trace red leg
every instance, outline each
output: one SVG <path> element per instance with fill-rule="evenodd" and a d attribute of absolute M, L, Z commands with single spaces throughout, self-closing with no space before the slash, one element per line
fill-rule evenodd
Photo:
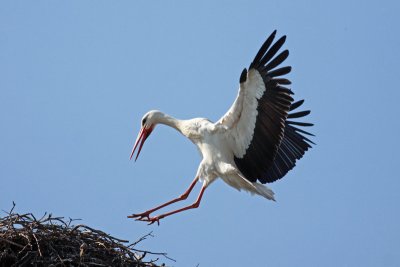
<path fill-rule="evenodd" d="M 192 182 L 187 190 L 180 196 L 176 198 L 161 205 L 149 210 L 142 213 L 137 214 L 133 214 L 127 217 L 130 218 L 138 218 L 135 220 L 144 220 L 144 218 L 145 218 L 149 219 L 150 214 L 160 209 L 176 202 L 184 200 L 188 197 L 195 185 L 198 180 L 198 177 L 196 177 Z"/>
<path fill-rule="evenodd" d="M 151 223 L 152 225 L 155 221 L 156 222 L 159 224 L 159 220 L 166 217 L 176 213 L 178 213 L 189 209 L 198 208 L 200 204 L 203 194 L 207 186 L 203 185 L 197 199 L 193 204 L 176 210 L 159 215 L 160 216 L 151 217 L 143 221 L 148 221 L 150 225 Z"/>

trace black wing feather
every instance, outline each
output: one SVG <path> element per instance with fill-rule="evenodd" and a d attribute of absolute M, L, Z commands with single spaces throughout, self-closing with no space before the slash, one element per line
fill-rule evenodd
<path fill-rule="evenodd" d="M 276 67 L 284 61 L 289 55 L 289 51 L 287 50 L 286 50 L 282 52 L 270 62 L 263 68 L 267 71 L 272 69 Z"/>
<path fill-rule="evenodd" d="M 274 39 L 276 34 L 276 29 L 267 39 L 259 50 L 254 59 L 252 64 L 251 64 L 249 68 L 257 67 L 259 66 L 253 66 L 254 62 L 260 62 L 260 61 L 262 57 L 268 49 L 272 43 Z"/>
<path fill-rule="evenodd" d="M 271 77 L 275 77 L 285 75 L 289 73 L 290 73 L 291 69 L 291 67 L 289 66 L 285 67 L 284 67 L 268 72 L 268 75 Z"/>
<path fill-rule="evenodd" d="M 310 114 L 310 110 L 305 111 L 299 112 L 289 114 L 288 117 L 289 118 L 296 118 L 303 117 L 309 114 Z"/>
<path fill-rule="evenodd" d="M 286 39 L 286 36 L 282 36 L 266 53 L 261 60 L 259 64 L 259 66 L 265 66 L 265 64 L 275 56 L 275 55 L 283 45 Z"/>
<path fill-rule="evenodd" d="M 296 109 L 304 103 L 304 100 L 300 100 L 294 103 L 293 102 L 290 108 L 290 111 L 292 111 Z"/>
<path fill-rule="evenodd" d="M 272 167 L 264 174 L 263 180 L 265 180 L 268 182 L 273 182 L 283 177 L 289 171 L 295 167 L 297 160 L 301 159 L 307 150 L 311 148 L 311 144 L 315 144 L 313 142 L 301 134 L 302 133 L 313 136 L 313 134 L 307 132 L 291 125 L 295 124 L 297 125 L 301 124 L 297 122 L 285 121 L 285 130 L 283 139 L 279 148 L 274 162 Z M 302 111 L 300 112 L 292 113 L 287 116 L 294 118 L 293 115 L 296 114 L 296 118 L 304 117 L 308 115 L 311 111 Z M 291 110 L 293 110 L 297 108 L 303 104 L 305 100 L 302 100 L 297 102 L 292 105 Z M 284 163 L 282 155 L 287 156 Z M 304 123 L 308 126 L 310 124 Z M 289 162 L 286 160 L 289 159 Z"/>
<path fill-rule="evenodd" d="M 275 81 L 274 77 L 283 75 L 289 73 L 291 68 L 289 66 L 273 70 L 286 59 L 288 55 L 288 51 L 286 50 L 276 56 L 277 53 L 284 44 L 286 37 L 282 37 L 276 42 L 272 44 L 275 35 L 275 31 L 263 45 L 251 64 L 249 70 L 254 69 L 258 71 L 262 78 L 266 89 L 261 97 L 258 101 L 256 123 L 253 134 L 253 138 L 244 156 L 240 158 L 234 156 L 234 161 L 241 172 L 248 180 L 254 182 L 258 180 L 263 183 L 268 181 L 264 175 L 273 165 L 280 144 L 284 135 L 285 122 L 293 100 L 291 96 L 292 91 L 289 89 L 280 85 L 278 81 L 282 81 L 282 84 L 290 84 L 289 80 L 280 78 Z M 283 173 L 283 167 L 282 170 L 274 170 L 279 174 Z M 285 161 L 289 167 L 290 161 L 288 157 Z"/>
<path fill-rule="evenodd" d="M 285 85 L 289 85 L 291 84 L 290 80 L 283 78 L 276 78 L 274 79 L 278 84 Z"/>
<path fill-rule="evenodd" d="M 309 123 L 298 122 L 292 121 L 286 121 L 290 124 L 301 126 L 310 127 L 308 126 L 312 126 L 315 124 Z"/>
<path fill-rule="evenodd" d="M 275 30 L 268 38 L 257 53 L 253 61 L 250 65 L 249 70 L 254 69 L 258 71 L 262 77 L 266 90 L 262 96 L 258 101 L 257 109 L 258 113 L 253 134 L 253 138 L 243 157 L 234 157 L 234 161 L 245 178 L 252 182 L 260 181 L 262 183 L 272 182 L 283 177 L 285 174 L 295 166 L 296 160 L 300 159 L 311 146 L 312 141 L 303 136 L 302 134 L 313 135 L 303 130 L 291 125 L 306 126 L 310 126 L 313 124 L 293 121 L 287 121 L 287 118 L 300 118 L 308 115 L 311 111 L 302 111 L 289 114 L 289 113 L 303 104 L 304 99 L 293 103 L 292 91 L 282 85 L 292 84 L 288 79 L 280 77 L 287 74 L 291 71 L 291 67 L 287 66 L 275 69 L 290 55 L 287 49 L 275 56 L 286 40 L 286 36 L 282 37 L 272 45 L 276 32 Z"/>

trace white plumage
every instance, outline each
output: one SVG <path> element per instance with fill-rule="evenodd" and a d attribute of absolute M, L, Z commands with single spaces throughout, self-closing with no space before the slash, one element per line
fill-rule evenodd
<path fill-rule="evenodd" d="M 229 185 L 239 190 L 243 190 L 274 200 L 274 192 L 263 184 L 267 182 L 272 182 L 283 177 L 295 164 L 311 146 L 312 142 L 302 134 L 313 135 L 293 125 L 309 126 L 313 124 L 286 120 L 290 118 L 297 118 L 309 115 L 309 111 L 288 113 L 301 105 L 304 100 L 293 103 L 292 91 L 284 86 L 291 83 L 286 78 L 277 78 L 290 72 L 290 67 L 275 68 L 288 57 L 288 49 L 276 55 L 284 43 L 286 36 L 282 37 L 271 46 L 276 33 L 275 30 L 260 49 L 250 66 L 248 72 L 245 68 L 241 75 L 238 95 L 232 106 L 222 118 L 215 123 L 203 118 L 198 118 L 187 120 L 179 120 L 161 112 L 154 110 L 145 114 L 142 120 L 142 127 L 131 154 L 131 158 L 139 144 L 137 158 L 146 139 L 158 124 L 163 124 L 174 128 L 194 143 L 201 153 L 202 159 L 195 178 L 186 192 L 179 197 L 155 208 L 139 214 L 134 214 L 128 217 L 152 223 L 156 222 L 165 217 L 184 210 L 198 207 L 205 190 L 213 181 L 219 177 Z M 149 216 L 155 211 L 176 202 L 187 198 L 197 181 L 202 181 L 202 188 L 196 202 L 183 208 L 154 217 Z"/>

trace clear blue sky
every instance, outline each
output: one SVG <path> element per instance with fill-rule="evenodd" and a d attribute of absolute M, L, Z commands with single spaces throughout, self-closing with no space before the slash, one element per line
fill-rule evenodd
<path fill-rule="evenodd" d="M 1 1 L 0 9 L 0 208 L 7 211 L 15 200 L 18 212 L 32 212 L 39 215 L 49 211 L 56 215 L 83 219 L 83 223 L 133 241 L 152 230 L 156 237 L 141 243 L 140 248 L 166 252 L 178 262 L 164 262 L 174 266 L 296 266 L 400 266 L 400 218 L 399 133 L 400 63 L 399 1 L 233 1 Z M 129 155 L 143 114 L 150 109 L 159 109 L 179 118 L 204 117 L 216 120 L 228 109 L 236 96 L 240 72 L 250 63 L 261 44 L 274 29 L 288 37 L 285 47 L 291 51 L 287 62 L 294 67 L 290 77 L 296 99 L 306 98 L 305 107 L 313 110 L 308 119 L 317 125 L 312 129 L 317 144 L 284 179 L 269 185 L 276 193 L 277 203 L 234 190 L 218 180 L 207 190 L 200 208 L 168 218 L 158 227 L 126 219 L 127 214 L 143 211 L 182 193 L 194 176 L 200 160 L 196 147 L 172 129 L 159 126 L 147 141 L 138 162 L 129 161 Z"/>

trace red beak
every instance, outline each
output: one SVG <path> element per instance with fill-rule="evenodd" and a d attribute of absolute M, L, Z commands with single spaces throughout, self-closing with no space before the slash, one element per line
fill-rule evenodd
<path fill-rule="evenodd" d="M 145 142 L 145 141 L 151 133 L 153 129 L 153 127 L 148 128 L 142 127 L 138 135 L 135 143 L 130 156 L 130 159 L 133 159 L 132 158 L 139 143 L 140 143 L 140 145 L 135 160 L 136 161 L 141 151 L 142 147 Z"/>

